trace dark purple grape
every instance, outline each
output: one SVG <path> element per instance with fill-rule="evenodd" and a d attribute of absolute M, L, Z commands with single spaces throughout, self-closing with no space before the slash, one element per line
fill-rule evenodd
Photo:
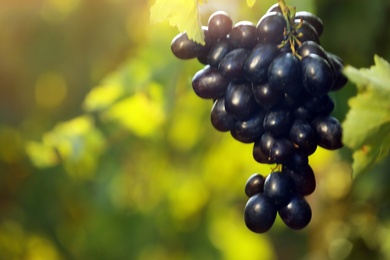
<path fill-rule="evenodd" d="M 307 22 L 314 27 L 319 37 L 320 35 L 321 37 L 323 30 L 323 23 L 321 19 L 317 16 L 309 12 L 305 11 L 298 11 L 300 12 L 296 12 L 295 17 L 297 19 L 301 19 Z"/>
<path fill-rule="evenodd" d="M 276 89 L 271 87 L 269 83 L 267 82 L 268 83 L 260 84 L 253 84 L 252 87 L 253 94 L 256 101 L 259 105 L 268 110 L 275 106 L 280 100 L 284 98 L 282 92 Z"/>
<path fill-rule="evenodd" d="M 298 47 L 297 52 L 299 56 L 304 57 L 309 55 L 310 54 L 316 54 L 325 59 L 329 58 L 328 57 L 326 52 L 322 46 L 317 43 L 313 41 L 305 41 Z"/>
<path fill-rule="evenodd" d="M 293 114 L 296 119 L 298 119 L 310 121 L 314 118 L 315 115 L 312 110 L 309 109 L 303 105 L 299 105 L 293 110 Z"/>
<path fill-rule="evenodd" d="M 245 207 L 244 213 L 244 217 L 245 223 L 248 229 L 256 233 L 263 233 L 269 230 L 272 226 L 276 218 L 277 213 L 277 209 L 275 207 L 264 195 L 260 194 L 256 194 L 249 199 Z"/>
<path fill-rule="evenodd" d="M 307 56 L 303 57 L 301 61 L 302 75 L 302 81 L 303 85 L 307 92 L 315 96 L 325 95 L 332 89 L 333 83 L 333 75 L 332 70 L 329 64 L 326 60 L 319 56 L 315 54 L 310 54 Z"/>
<path fill-rule="evenodd" d="M 270 65 L 268 71 L 268 79 L 270 86 L 279 90 L 287 93 L 292 96 L 296 96 L 303 90 L 302 86 L 301 73 L 301 68 L 299 59 L 291 53 L 283 52 L 278 55 L 273 61 Z"/>
<path fill-rule="evenodd" d="M 300 148 L 307 148 L 317 144 L 316 134 L 311 126 L 307 121 L 296 119 L 292 124 L 289 133 L 289 138 L 292 143 L 296 146 Z"/>
<path fill-rule="evenodd" d="M 253 82 L 264 83 L 267 81 L 267 75 L 269 66 L 274 59 L 279 53 L 277 46 L 273 44 L 257 44 L 250 53 L 247 58 L 244 64 L 244 73 L 247 79 Z"/>
<path fill-rule="evenodd" d="M 307 100 L 304 104 L 304 105 L 308 110 L 317 115 L 327 115 L 331 113 L 333 111 L 334 107 L 334 103 L 332 99 L 331 99 L 329 95 L 324 95 L 322 96 L 314 96 Z"/>
<path fill-rule="evenodd" d="M 267 164 L 271 164 L 275 163 L 269 156 L 268 152 L 266 153 L 263 152 L 261 148 L 261 140 L 260 139 L 256 141 L 255 142 L 253 148 L 253 157 L 257 162 Z"/>
<path fill-rule="evenodd" d="M 275 139 L 275 141 L 269 153 L 270 158 L 276 163 L 279 164 L 283 164 L 289 161 L 289 160 L 294 152 L 294 147 L 292 143 L 288 139 L 284 138 L 277 138 L 279 139 Z"/>
<path fill-rule="evenodd" d="M 237 140 L 244 143 L 251 143 L 258 139 L 264 133 L 263 122 L 265 114 L 265 110 L 261 110 L 259 111 L 254 113 L 249 119 L 245 120 L 237 120 L 235 124 L 235 126 L 231 131 L 231 135 Z"/>
<path fill-rule="evenodd" d="M 284 31 L 286 27 L 286 21 L 281 13 L 277 12 L 269 12 L 264 15 L 259 21 L 256 27 L 257 29 L 257 36 L 260 43 L 273 44 L 279 44 L 283 41 L 284 37 Z"/>
<path fill-rule="evenodd" d="M 246 21 L 241 21 L 234 25 L 230 32 L 230 41 L 233 46 L 237 48 L 244 48 L 249 49 L 253 48 L 256 44 L 257 42 L 256 27 L 252 22 Z"/>
<path fill-rule="evenodd" d="M 259 146 L 262 152 L 268 156 L 269 158 L 270 156 L 270 152 L 275 143 L 275 139 L 276 140 L 270 133 L 266 132 L 261 136 L 259 144 Z"/>
<path fill-rule="evenodd" d="M 219 131 L 224 132 L 230 131 L 234 127 L 235 123 L 235 120 L 233 116 L 226 111 L 225 106 L 225 99 L 226 98 L 222 97 L 215 101 L 213 106 L 211 110 L 210 116 L 211 122 L 214 128 Z"/>
<path fill-rule="evenodd" d="M 279 208 L 278 211 L 279 215 L 285 224 L 290 228 L 296 230 L 302 229 L 307 226 L 310 222 L 312 216 L 312 212 L 310 206 L 302 195 L 295 194 L 291 197 L 289 201 L 286 205 Z"/>
<path fill-rule="evenodd" d="M 317 135 L 318 139 L 318 145 L 326 149 L 331 150 L 339 149 L 343 146 L 342 141 L 342 128 L 340 122 L 334 117 L 329 115 L 327 116 L 317 116 L 311 123 L 313 128 Z"/>
<path fill-rule="evenodd" d="M 339 57 L 334 54 L 327 52 L 329 53 L 327 53 L 331 63 L 333 65 L 335 73 L 334 78 L 334 84 L 331 90 L 332 91 L 336 91 L 344 87 L 348 81 L 348 80 L 344 74 L 343 75 L 342 70 L 344 66 L 342 61 L 340 57 Z"/>
<path fill-rule="evenodd" d="M 273 172 L 266 177 L 264 184 L 264 195 L 269 199 L 271 203 L 278 207 L 285 204 L 289 200 L 292 195 L 294 191 L 294 185 L 289 175 L 282 172 L 276 171 L 278 172 Z"/>
<path fill-rule="evenodd" d="M 290 110 L 284 109 L 276 109 L 272 110 L 269 110 L 265 116 L 263 126 L 265 131 L 267 131 L 271 133 L 274 137 L 278 137 L 282 136 L 287 135 L 291 125 L 292 121 L 292 114 Z"/>
<path fill-rule="evenodd" d="M 221 39 L 226 37 L 232 28 L 233 24 L 233 22 L 228 13 L 227 13 L 223 11 L 217 11 L 212 14 L 209 18 L 208 23 L 208 29 L 210 33 L 211 36 L 215 39 Z"/>
<path fill-rule="evenodd" d="M 296 19 L 295 22 L 296 25 L 300 24 L 296 30 L 295 34 L 297 37 L 299 41 L 304 42 L 309 41 L 313 41 L 319 44 L 320 44 L 320 40 L 318 35 L 317 32 L 313 26 L 304 20 Z"/>
<path fill-rule="evenodd" d="M 243 48 L 239 48 L 233 50 L 226 54 L 224 58 L 221 60 L 218 68 L 222 75 L 227 78 L 231 80 L 238 79 L 242 79 L 243 77 L 243 68 L 244 62 L 248 54 L 248 50 L 247 50 Z"/>
<path fill-rule="evenodd" d="M 192 59 L 202 55 L 207 49 L 206 45 L 202 45 L 193 41 L 189 39 L 187 34 L 185 33 L 179 33 L 172 41 L 171 46 L 171 50 L 172 52 L 177 58 L 182 59 Z"/>
<path fill-rule="evenodd" d="M 311 194 L 315 191 L 316 185 L 316 181 L 314 173 L 310 165 L 307 165 L 298 171 L 292 170 L 287 167 L 283 167 L 283 172 L 288 175 L 289 175 L 291 179 L 294 184 L 296 192 L 301 195 L 303 196 L 307 196 Z"/>
<path fill-rule="evenodd" d="M 285 138 L 277 138 L 273 137 L 270 133 L 265 132 L 261 137 L 258 145 L 264 155 L 265 154 L 267 157 L 267 161 L 274 163 L 282 164 L 288 161 L 291 155 L 293 154 L 294 150 L 293 144 L 287 139 Z"/>
<path fill-rule="evenodd" d="M 228 85 L 225 96 L 225 107 L 227 112 L 230 113 L 239 119 L 244 120 L 249 118 L 253 114 L 255 110 L 259 108 L 254 98 L 252 91 L 251 84 L 248 82 L 233 82 Z"/>
<path fill-rule="evenodd" d="M 255 194 L 262 193 L 265 179 L 264 176 L 257 173 L 253 174 L 248 178 L 248 179 L 245 186 L 245 194 L 249 197 L 251 197 L 255 195 Z"/>
<path fill-rule="evenodd" d="M 224 95 L 228 85 L 229 81 L 224 77 L 220 73 L 218 69 L 206 65 L 206 66 L 195 74 L 192 80 L 192 84 L 194 92 L 201 98 L 210 99 L 216 99 Z"/>
<path fill-rule="evenodd" d="M 290 157 L 285 163 L 283 166 L 285 166 L 295 171 L 300 171 L 304 169 L 305 169 L 305 167 L 309 165 L 308 156 L 300 151 L 301 150 L 295 150 Z"/>
<path fill-rule="evenodd" d="M 207 56 L 207 62 L 210 66 L 218 68 L 220 61 L 224 58 L 226 54 L 230 52 L 232 48 L 231 44 L 230 44 L 228 39 L 222 39 L 216 43 L 210 50 Z"/>

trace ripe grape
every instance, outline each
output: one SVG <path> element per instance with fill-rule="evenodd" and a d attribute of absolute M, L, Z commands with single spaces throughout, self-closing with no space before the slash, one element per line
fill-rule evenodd
<path fill-rule="evenodd" d="M 312 216 L 312 212 L 310 206 L 302 195 L 294 194 L 290 199 L 286 205 L 279 208 L 278 211 L 279 215 L 285 224 L 292 229 L 298 230 L 302 229 L 308 225 L 310 221 Z"/>
<path fill-rule="evenodd" d="M 218 67 L 222 75 L 229 80 L 240 79 L 243 73 L 243 66 L 248 53 L 248 50 L 247 50 L 243 48 L 239 48 L 231 51 L 224 56 L 224 57 L 220 62 Z"/>
<path fill-rule="evenodd" d="M 207 99 L 216 99 L 224 95 L 227 88 L 229 82 L 226 78 L 222 76 L 218 69 L 211 67 L 208 65 L 201 70 L 196 73 L 193 78 L 192 81 L 193 90 L 199 97 Z"/>
<path fill-rule="evenodd" d="M 311 124 L 316 133 L 318 137 L 318 145 L 326 149 L 331 150 L 339 149 L 343 146 L 342 141 L 342 128 L 339 121 L 334 117 L 329 115 L 327 116 L 319 116 L 314 119 Z"/>
<path fill-rule="evenodd" d="M 260 42 L 267 44 L 267 43 L 272 44 L 279 44 L 283 41 L 284 37 L 284 32 L 287 25 L 286 21 L 281 13 L 277 12 L 269 12 L 264 15 L 259 21 L 256 27 L 257 31 L 257 35 Z"/>
<path fill-rule="evenodd" d="M 263 188 L 265 179 L 264 176 L 257 173 L 251 175 L 248 179 L 245 186 L 245 192 L 246 194 L 249 198 L 256 194 L 261 193 L 263 192 Z"/>
<path fill-rule="evenodd" d="M 253 82 L 264 83 L 267 81 L 268 68 L 271 63 L 277 55 L 278 55 L 279 51 L 276 45 L 270 44 L 257 44 L 249 54 L 244 64 L 244 73 L 247 79 Z"/>
<path fill-rule="evenodd" d="M 255 111 L 258 107 L 253 95 L 250 83 L 244 82 L 236 82 L 232 81 L 228 86 L 225 95 L 225 105 L 226 111 L 230 113 L 236 117 L 236 118 L 245 120 L 249 118 Z"/>
<path fill-rule="evenodd" d="M 285 204 L 290 198 L 294 190 L 293 182 L 290 178 L 286 173 L 277 171 L 278 172 L 273 172 L 266 177 L 264 184 L 264 195 L 277 207 Z"/>
<path fill-rule="evenodd" d="M 306 90 L 313 95 L 319 96 L 321 95 L 325 95 L 332 89 L 333 83 L 333 75 L 332 70 L 329 64 L 326 60 L 315 54 L 310 54 L 302 58 L 301 63 L 302 72 L 303 80 L 302 78 L 303 85 Z"/>
<path fill-rule="evenodd" d="M 252 231 L 258 233 L 263 233 L 269 230 L 272 226 L 276 218 L 277 212 L 276 208 L 263 194 L 259 193 L 254 195 L 250 198 L 245 206 L 244 214 L 244 218 L 246 226 Z"/>
<path fill-rule="evenodd" d="M 232 28 L 233 22 L 228 13 L 227 13 L 223 11 L 217 11 L 212 14 L 209 19 L 208 24 L 208 29 L 209 31 L 211 36 L 215 39 L 221 39 L 225 37 L 226 37 Z"/>
<path fill-rule="evenodd" d="M 211 122 L 214 128 L 219 131 L 224 132 L 230 131 L 234 126 L 235 122 L 235 118 L 225 110 L 225 99 L 226 98 L 222 97 L 215 101 L 210 114 Z"/>
<path fill-rule="evenodd" d="M 249 49 L 253 48 L 256 44 L 257 41 L 256 36 L 256 27 L 252 22 L 246 21 L 242 21 L 234 25 L 230 32 L 230 41 L 233 46 L 237 48 L 245 48 Z"/>
<path fill-rule="evenodd" d="M 278 55 L 272 62 L 269 67 L 268 72 L 268 80 L 271 87 L 275 88 L 281 91 L 285 92 L 294 96 L 298 94 L 302 91 L 301 68 L 299 59 L 291 53 L 283 52 Z"/>

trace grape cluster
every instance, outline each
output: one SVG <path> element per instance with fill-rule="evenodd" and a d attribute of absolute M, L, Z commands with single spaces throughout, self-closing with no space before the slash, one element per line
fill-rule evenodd
<path fill-rule="evenodd" d="M 314 174 L 307 157 L 314 153 L 318 146 L 331 150 L 342 148 L 342 129 L 339 121 L 331 115 L 335 105 L 328 92 L 339 90 L 346 84 L 347 80 L 341 72 L 344 63 L 338 56 L 324 50 L 320 43 L 323 26 L 321 19 L 311 13 L 303 11 L 299 12 L 286 7 L 283 13 L 280 4 L 274 4 L 256 24 L 248 21 L 241 21 L 235 24 L 226 12 L 218 11 L 211 15 L 207 26 L 202 27 L 205 37 L 205 45 L 199 44 L 189 39 L 186 33 L 179 34 L 172 40 L 171 49 L 174 55 L 181 59 L 196 59 L 205 66 L 195 74 L 192 80 L 193 90 L 199 97 L 212 100 L 211 122 L 215 129 L 222 132 L 230 132 L 233 138 L 241 142 L 253 144 L 253 157 L 257 162 L 278 165 L 266 178 L 256 173 L 248 179 L 245 190 L 249 198 L 245 208 L 245 223 L 250 230 L 259 233 L 265 232 L 271 228 L 278 213 L 287 226 L 293 229 L 302 229 L 311 221 L 311 209 L 304 197 L 314 192 L 316 184 Z"/>

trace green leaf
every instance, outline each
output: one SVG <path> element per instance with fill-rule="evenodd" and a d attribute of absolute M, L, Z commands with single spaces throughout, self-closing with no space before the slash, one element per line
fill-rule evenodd
<path fill-rule="evenodd" d="M 202 1 L 198 0 L 156 0 L 155 4 L 151 8 L 150 19 L 152 23 L 156 23 L 165 21 L 169 21 L 170 25 L 178 28 L 180 32 L 186 32 L 189 38 L 193 40 L 198 43 L 205 44 L 204 39 L 204 34 L 202 30 L 202 25 L 200 19 L 199 8 L 198 8 Z"/>
<path fill-rule="evenodd" d="M 388 155 L 390 147 L 390 63 L 376 55 L 374 58 L 375 64 L 369 68 L 356 69 L 350 66 L 345 67 L 344 72 L 351 82 L 355 84 L 358 91 L 357 95 L 349 100 L 350 109 L 343 124 L 344 133 L 343 134 L 343 141 L 346 146 L 352 149 L 354 161 L 352 165 L 354 176 L 366 172 L 387 155 Z"/>

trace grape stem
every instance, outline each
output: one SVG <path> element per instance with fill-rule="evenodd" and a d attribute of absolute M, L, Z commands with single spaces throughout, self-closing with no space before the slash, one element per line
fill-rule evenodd
<path fill-rule="evenodd" d="M 295 45 L 296 42 L 299 46 L 301 43 L 296 37 L 294 34 L 294 30 L 296 29 L 294 23 L 295 11 L 296 13 L 295 7 L 291 7 L 287 5 L 286 4 L 284 0 L 278 0 L 278 3 L 281 10 L 287 26 L 286 27 L 285 34 L 287 39 L 283 41 L 280 45 L 280 49 L 281 48 L 289 42 L 291 50 L 294 55 L 299 56 L 296 52 Z M 300 25 L 297 26 L 301 26 L 301 23 Z"/>

